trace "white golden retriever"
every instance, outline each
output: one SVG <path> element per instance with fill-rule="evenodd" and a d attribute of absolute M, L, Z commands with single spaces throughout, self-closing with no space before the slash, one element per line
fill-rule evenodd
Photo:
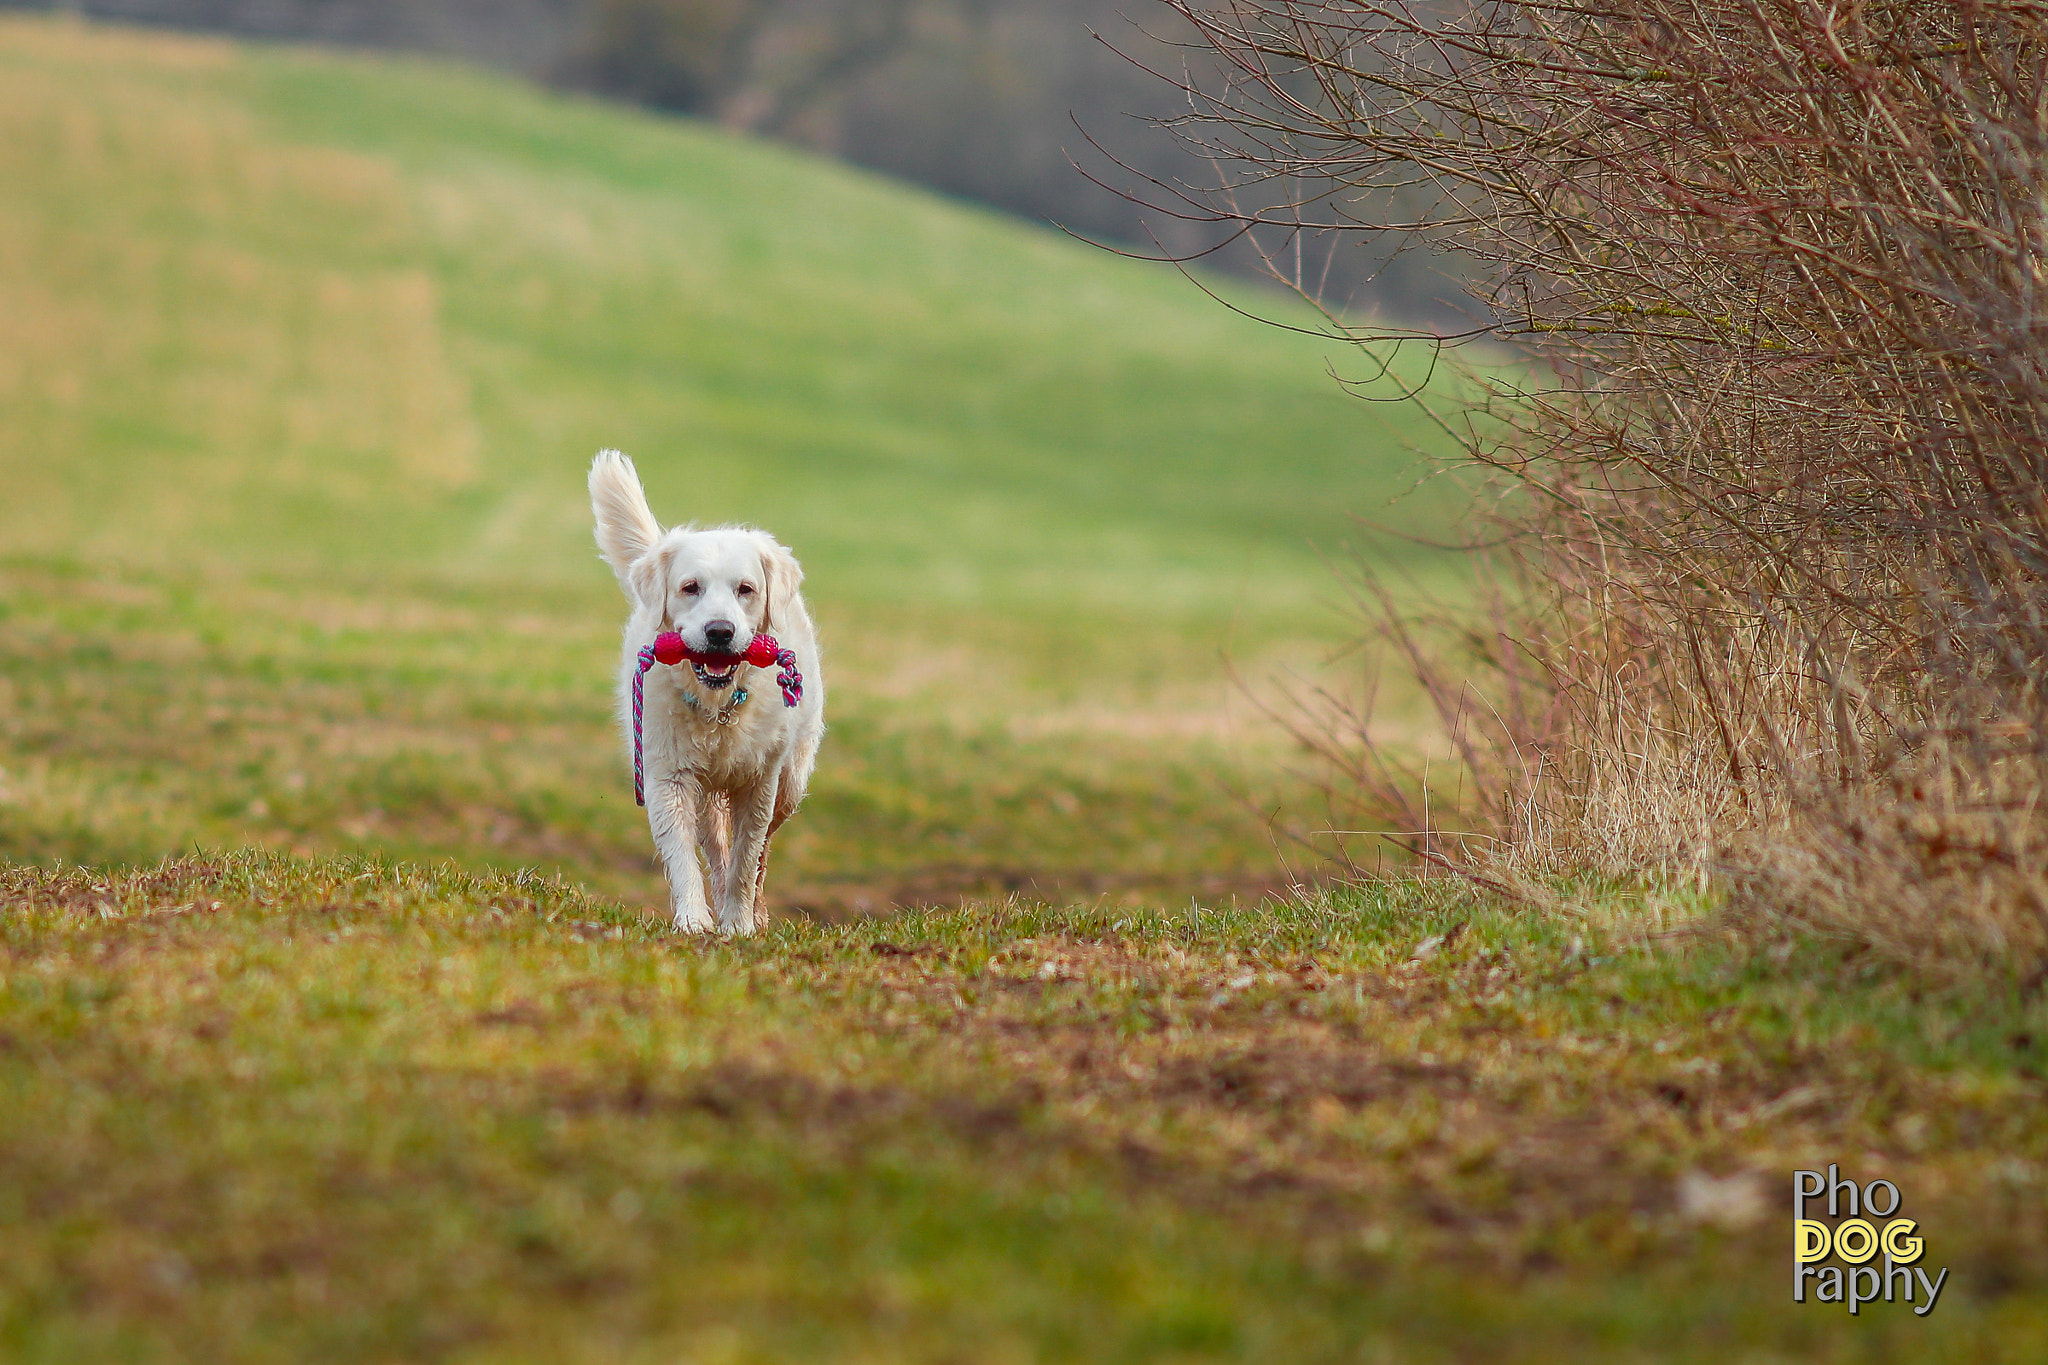
<path fill-rule="evenodd" d="M 675 928 L 692 932 L 752 933 L 771 837 L 803 799 L 823 733 L 824 689 L 814 628 L 798 591 L 803 572 L 789 551 L 765 532 L 739 527 L 662 529 L 653 518 L 632 461 L 615 450 L 597 455 L 589 475 L 598 546 L 631 604 L 618 683 L 620 716 L 632 746 L 634 681 L 642 673 L 641 652 L 663 632 L 675 630 L 692 653 L 713 655 L 710 664 L 690 660 L 645 670 L 643 740 L 646 805 L 650 829 L 668 878 Z M 745 654 L 757 635 L 769 635 L 794 657 L 802 676 L 798 701 L 790 707 L 767 668 L 715 657 Z"/>

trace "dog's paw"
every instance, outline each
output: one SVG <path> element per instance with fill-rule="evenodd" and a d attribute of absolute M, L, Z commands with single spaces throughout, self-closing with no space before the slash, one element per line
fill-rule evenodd
<path fill-rule="evenodd" d="M 706 934 L 715 932 L 716 926 L 709 912 L 703 909 L 678 908 L 673 915 L 672 927 L 677 933 Z"/>

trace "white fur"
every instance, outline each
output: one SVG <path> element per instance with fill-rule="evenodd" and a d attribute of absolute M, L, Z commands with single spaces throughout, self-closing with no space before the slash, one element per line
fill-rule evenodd
<path fill-rule="evenodd" d="M 598 546 L 631 604 L 618 679 L 618 703 L 630 759 L 632 686 L 639 651 L 665 629 L 678 629 L 691 649 L 706 650 L 706 623 L 724 620 L 736 629 L 730 652 L 743 652 L 756 633 L 768 633 L 794 654 L 804 684 L 799 705 L 786 708 L 771 667 L 738 666 L 732 685 L 717 689 L 701 683 L 689 663 L 653 666 L 645 676 L 643 716 L 645 791 L 650 829 L 669 882 L 675 928 L 692 932 L 752 933 L 771 837 L 803 799 L 823 733 L 824 686 L 816 634 L 798 589 L 803 573 L 788 550 L 764 532 L 742 527 L 662 529 L 651 514 L 634 466 L 624 454 L 608 450 L 595 457 L 589 477 Z M 723 726 L 713 720 L 740 686 L 751 694 Z"/>

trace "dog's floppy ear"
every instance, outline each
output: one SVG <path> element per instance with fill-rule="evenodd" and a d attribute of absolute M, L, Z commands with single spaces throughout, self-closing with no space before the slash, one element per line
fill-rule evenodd
<path fill-rule="evenodd" d="M 764 585 L 765 599 L 763 610 L 764 627 L 771 633 L 778 629 L 778 614 L 792 601 L 803 579 L 803 571 L 791 552 L 766 532 L 755 531 L 753 535 L 761 556 L 765 581 Z"/>
<path fill-rule="evenodd" d="M 624 577 L 631 593 L 641 606 L 658 610 L 664 607 L 669 573 L 677 548 L 673 543 L 657 545 L 633 561 Z"/>

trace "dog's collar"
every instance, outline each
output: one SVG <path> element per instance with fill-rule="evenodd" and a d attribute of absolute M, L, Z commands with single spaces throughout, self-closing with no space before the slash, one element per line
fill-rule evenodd
<path fill-rule="evenodd" d="M 694 695 L 686 690 L 679 690 L 682 697 L 692 710 L 721 726 L 730 725 L 737 710 L 748 700 L 750 695 L 744 687 L 738 687 L 729 701 L 716 711 L 711 711 Z"/>

